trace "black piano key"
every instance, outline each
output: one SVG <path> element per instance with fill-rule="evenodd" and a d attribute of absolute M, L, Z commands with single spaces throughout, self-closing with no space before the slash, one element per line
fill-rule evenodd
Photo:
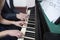
<path fill-rule="evenodd" d="M 33 18 L 28 19 L 31 21 L 35 21 L 35 19 Z"/>
<path fill-rule="evenodd" d="M 35 15 L 35 13 L 31 13 L 30 15 Z"/>
<path fill-rule="evenodd" d="M 32 16 L 35 17 L 35 14 L 31 14 L 30 17 Z"/>
<path fill-rule="evenodd" d="M 28 20 L 28 22 L 29 22 L 35 23 L 35 21 L 30 20 L 32 21 Z M 35 20 L 34 18 L 33 20 Z"/>
<path fill-rule="evenodd" d="M 30 17 L 33 16 L 35 17 L 35 15 L 30 15 Z"/>
<path fill-rule="evenodd" d="M 35 16 L 30 16 L 30 18 L 35 18 Z"/>
<path fill-rule="evenodd" d="M 31 12 L 31 15 L 35 14 L 32 10 Z"/>
<path fill-rule="evenodd" d="M 30 14 L 30 16 L 35 16 L 35 14 Z"/>
<path fill-rule="evenodd" d="M 29 28 L 25 29 L 29 31 L 34 31 L 35 33 L 35 29 Z"/>
<path fill-rule="evenodd" d="M 27 24 L 28 27 L 32 27 L 35 28 L 35 25 L 31 24 Z"/>
<path fill-rule="evenodd" d="M 32 17 L 30 18 L 35 18 L 35 15 L 30 15 L 29 18 Z"/>
<path fill-rule="evenodd" d="M 35 38 L 35 33 L 26 32 L 25 36 L 33 38 Z"/>
<path fill-rule="evenodd" d="M 31 39 L 23 38 L 25 39 L 23 40 L 33 40 Z"/>
<path fill-rule="evenodd" d="M 28 21 L 28 23 L 35 23 L 35 21 Z"/>

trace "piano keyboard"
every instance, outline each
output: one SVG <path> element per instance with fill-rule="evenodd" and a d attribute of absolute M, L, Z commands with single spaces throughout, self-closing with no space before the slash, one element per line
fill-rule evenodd
<path fill-rule="evenodd" d="M 35 40 L 35 14 L 30 12 L 32 11 L 30 10 L 29 9 L 27 13 L 28 13 L 29 16 L 30 14 L 29 18 L 28 18 L 26 23 L 28 24 L 24 25 L 24 27 L 25 27 L 27 28 L 22 28 L 21 31 L 21 33 L 22 31 L 24 35 L 25 34 L 23 38 L 19 38 L 18 40 Z"/>

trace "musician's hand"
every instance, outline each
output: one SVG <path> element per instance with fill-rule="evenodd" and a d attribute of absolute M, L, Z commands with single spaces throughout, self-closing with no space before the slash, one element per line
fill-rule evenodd
<path fill-rule="evenodd" d="M 14 36 L 18 38 L 22 37 L 23 35 L 24 37 L 23 33 L 18 30 L 6 30 L 5 33 L 10 36 Z"/>
<path fill-rule="evenodd" d="M 20 27 L 24 25 L 25 23 L 25 21 L 16 21 L 12 23 L 12 24 Z"/>
<path fill-rule="evenodd" d="M 28 16 L 29 15 L 22 13 L 18 13 L 20 14 L 16 14 L 16 17 L 21 20 L 25 20 Z"/>

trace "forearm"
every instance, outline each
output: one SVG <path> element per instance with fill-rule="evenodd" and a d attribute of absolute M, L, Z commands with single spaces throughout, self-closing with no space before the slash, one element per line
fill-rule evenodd
<path fill-rule="evenodd" d="M 0 31 L 0 38 L 5 36 L 8 35 L 6 31 L 2 31 L 1 33 Z"/>
<path fill-rule="evenodd" d="M 5 24 L 8 25 L 13 24 L 14 21 L 10 21 L 5 19 L 2 19 L 1 24 Z"/>

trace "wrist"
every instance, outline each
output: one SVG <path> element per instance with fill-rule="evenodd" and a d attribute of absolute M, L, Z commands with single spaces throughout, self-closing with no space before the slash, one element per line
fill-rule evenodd
<path fill-rule="evenodd" d="M 5 31 L 1 31 L 6 35 L 4 36 L 8 35 L 8 33 L 6 29 Z"/>
<path fill-rule="evenodd" d="M 16 21 L 12 21 L 3 19 L 1 22 L 3 24 L 10 25 L 14 23 Z"/>
<path fill-rule="evenodd" d="M 9 21 L 10 24 L 13 24 L 15 22 L 13 21 Z"/>
<path fill-rule="evenodd" d="M 7 31 L 3 31 L 1 32 L 0 33 L 0 37 L 4 37 L 4 36 L 8 35 Z"/>
<path fill-rule="evenodd" d="M 13 24 L 17 23 L 15 21 L 11 21 L 11 24 L 15 25 Z"/>
<path fill-rule="evenodd" d="M 18 18 L 18 15 L 20 14 L 16 14 L 16 18 Z"/>

